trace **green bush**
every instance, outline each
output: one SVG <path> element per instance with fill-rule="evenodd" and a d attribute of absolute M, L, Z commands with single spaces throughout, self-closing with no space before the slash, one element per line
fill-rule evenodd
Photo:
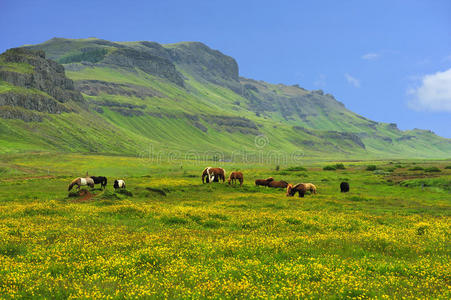
<path fill-rule="evenodd" d="M 323 167 L 323 170 L 336 170 L 336 166 L 330 165 Z"/>
<path fill-rule="evenodd" d="M 288 168 L 287 167 L 286 171 L 307 171 L 307 169 L 301 166 L 296 166 Z"/>
<path fill-rule="evenodd" d="M 433 166 L 435 167 L 429 167 L 424 169 L 426 173 L 427 172 L 441 172 L 441 170 L 437 167 Z"/>
<path fill-rule="evenodd" d="M 412 168 L 407 169 L 410 171 L 419 171 L 422 170 L 420 171 L 424 170 L 424 168 L 420 166 L 416 166 Z"/>
<path fill-rule="evenodd" d="M 375 165 L 368 165 L 366 168 L 367 171 L 375 171 L 377 168 L 377 166 Z"/>
<path fill-rule="evenodd" d="M 447 166 L 443 169 L 451 169 L 451 165 Z"/>
<path fill-rule="evenodd" d="M 346 169 L 344 165 L 345 164 L 339 163 L 338 163 L 335 165 L 336 169 Z"/>

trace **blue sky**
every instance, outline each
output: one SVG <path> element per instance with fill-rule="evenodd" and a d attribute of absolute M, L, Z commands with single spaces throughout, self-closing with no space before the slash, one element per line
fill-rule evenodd
<path fill-rule="evenodd" d="M 397 123 L 401 129 L 419 128 L 432 130 L 440 135 L 451 138 L 451 1 L 401 1 L 397 0 L 361 1 L 206 1 L 54 1 L 20 1 L 0 0 L 0 51 L 26 44 L 41 43 L 53 37 L 79 38 L 96 37 L 114 41 L 126 41 L 145 40 L 167 43 L 183 41 L 199 41 L 237 59 L 242 76 L 274 83 L 299 84 L 306 89 L 321 89 L 332 94 L 349 109 L 373 120 Z"/>

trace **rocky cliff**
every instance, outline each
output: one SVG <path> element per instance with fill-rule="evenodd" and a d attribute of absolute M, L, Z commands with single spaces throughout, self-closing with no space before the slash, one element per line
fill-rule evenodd
<path fill-rule="evenodd" d="M 19 48 L 15 48 L 7 51 L 0 56 L 0 106 L 2 110 L 0 117 L 7 118 L 16 118 L 28 121 L 40 120 L 40 117 L 29 117 L 35 114 L 18 109 L 12 109 L 8 114 L 8 108 L 19 107 L 29 110 L 53 114 L 72 111 L 70 107 L 64 104 L 70 101 L 74 101 L 78 103 L 83 103 L 84 99 L 79 91 L 75 90 L 73 81 L 67 78 L 63 66 L 51 60 L 46 59 L 44 51 L 36 51 Z"/>

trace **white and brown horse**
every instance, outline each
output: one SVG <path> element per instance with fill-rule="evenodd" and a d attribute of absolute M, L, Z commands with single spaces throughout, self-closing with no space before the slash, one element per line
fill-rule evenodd
<path fill-rule="evenodd" d="M 202 180 L 203 184 L 206 176 L 206 183 L 215 182 L 219 182 L 219 181 L 221 178 L 224 183 L 225 181 L 225 170 L 222 168 L 216 168 L 208 167 L 204 169 L 202 175 Z"/>
<path fill-rule="evenodd" d="M 74 187 L 72 186 L 77 185 L 77 187 L 79 190 L 81 186 L 88 186 L 92 188 L 94 188 L 94 181 L 92 178 L 88 177 L 86 178 L 78 177 L 71 182 L 68 187 L 68 191 L 69 191 Z"/>

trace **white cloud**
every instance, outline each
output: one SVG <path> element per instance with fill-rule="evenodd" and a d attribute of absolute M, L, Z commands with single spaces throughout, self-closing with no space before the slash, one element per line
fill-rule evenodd
<path fill-rule="evenodd" d="M 408 104 L 410 108 L 421 111 L 421 110 L 438 111 L 446 111 L 451 112 L 451 68 L 443 72 L 439 72 L 423 76 L 421 80 L 421 84 L 418 88 L 410 89 L 406 92 L 414 97 Z"/>
<path fill-rule="evenodd" d="M 353 77 L 347 73 L 343 74 L 348 82 L 349 83 L 355 87 L 360 87 L 360 81 L 357 79 Z"/>
<path fill-rule="evenodd" d="M 376 53 L 366 53 L 368 54 L 364 54 L 361 58 L 367 60 L 374 60 L 380 57 L 380 54 Z"/>
<path fill-rule="evenodd" d="M 314 85 L 320 87 L 325 87 L 326 85 L 326 75 L 324 74 L 320 74 L 318 78 L 314 81 Z"/>

